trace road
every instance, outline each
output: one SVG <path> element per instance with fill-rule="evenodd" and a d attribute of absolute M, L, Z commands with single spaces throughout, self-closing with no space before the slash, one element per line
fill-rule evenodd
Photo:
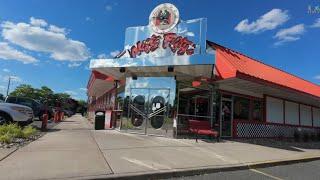
<path fill-rule="evenodd" d="M 320 160 L 317 161 L 314 161 L 302 163 L 293 164 L 289 165 L 277 166 L 264 168 L 244 170 L 224 172 L 215 173 L 195 176 L 184 177 L 178 178 L 173 178 L 176 180 L 213 180 L 211 179 L 220 180 L 320 180 Z"/>

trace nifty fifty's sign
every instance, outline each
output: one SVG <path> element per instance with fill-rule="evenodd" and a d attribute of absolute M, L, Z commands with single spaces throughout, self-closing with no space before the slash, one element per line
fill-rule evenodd
<path fill-rule="evenodd" d="M 153 34 L 151 37 L 146 39 L 147 40 L 139 41 L 128 50 L 129 53 L 131 58 L 135 58 L 143 53 L 150 54 L 148 53 L 153 52 L 156 51 L 161 45 L 161 48 L 166 49 L 170 49 L 173 54 L 178 55 L 193 55 L 196 47 L 196 44 L 191 41 L 186 37 L 184 37 L 180 36 L 175 33 L 166 33 L 162 36 Z"/>
<path fill-rule="evenodd" d="M 130 27 L 126 29 L 125 46 L 127 57 L 134 58 L 147 56 L 150 57 L 181 56 L 185 55 L 188 56 L 205 53 L 206 47 L 206 19 L 203 18 L 185 21 L 180 20 L 179 10 L 173 5 L 169 3 L 165 3 L 157 6 L 151 13 L 149 17 L 149 26 Z"/>

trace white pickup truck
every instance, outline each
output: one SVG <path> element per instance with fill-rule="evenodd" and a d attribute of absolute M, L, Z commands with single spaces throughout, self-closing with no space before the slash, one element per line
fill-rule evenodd
<path fill-rule="evenodd" d="M 34 117 L 33 112 L 33 110 L 29 107 L 22 105 L 14 104 L 10 103 L 6 103 L 0 102 L 0 125 L 3 124 L 12 122 L 16 122 L 22 125 L 26 125 L 32 122 Z"/>

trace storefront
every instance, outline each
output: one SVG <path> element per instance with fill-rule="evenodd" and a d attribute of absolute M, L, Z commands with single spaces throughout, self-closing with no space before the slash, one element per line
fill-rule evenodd
<path fill-rule="evenodd" d="M 90 66 L 92 73 L 88 84 L 89 118 L 93 119 L 95 110 L 102 110 L 108 113 L 107 126 L 125 132 L 174 137 L 188 136 L 189 120 L 208 121 L 211 127 L 219 131 L 222 137 L 292 137 L 295 130 L 300 130 L 315 133 L 320 130 L 320 86 L 253 59 L 240 53 L 207 40 L 206 35 L 206 19 L 202 18 L 185 21 L 181 20 L 178 9 L 173 5 L 166 3 L 158 6 L 151 12 L 148 26 L 130 27 L 126 29 L 124 51 L 112 59 L 91 59 Z"/>

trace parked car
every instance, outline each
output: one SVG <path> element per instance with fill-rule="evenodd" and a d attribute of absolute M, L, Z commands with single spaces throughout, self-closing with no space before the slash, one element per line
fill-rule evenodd
<path fill-rule="evenodd" d="M 43 115 L 47 110 L 48 114 L 48 118 L 50 119 L 53 117 L 53 113 L 52 109 L 47 107 L 39 102 L 33 99 L 25 97 L 20 97 L 8 96 L 7 98 L 6 96 L 5 102 L 10 103 L 18 104 L 30 107 L 31 108 L 32 108 L 34 116 L 39 118 L 39 120 L 42 120 Z"/>
<path fill-rule="evenodd" d="M 33 110 L 29 107 L 23 105 L 8 103 L 0 103 L 0 125 L 7 123 L 14 122 L 16 122 L 22 125 L 26 125 L 30 123 L 32 123 L 34 117 Z"/>
<path fill-rule="evenodd" d="M 74 115 L 74 112 L 69 110 L 63 109 L 65 110 L 62 110 L 67 117 L 70 117 Z"/>

